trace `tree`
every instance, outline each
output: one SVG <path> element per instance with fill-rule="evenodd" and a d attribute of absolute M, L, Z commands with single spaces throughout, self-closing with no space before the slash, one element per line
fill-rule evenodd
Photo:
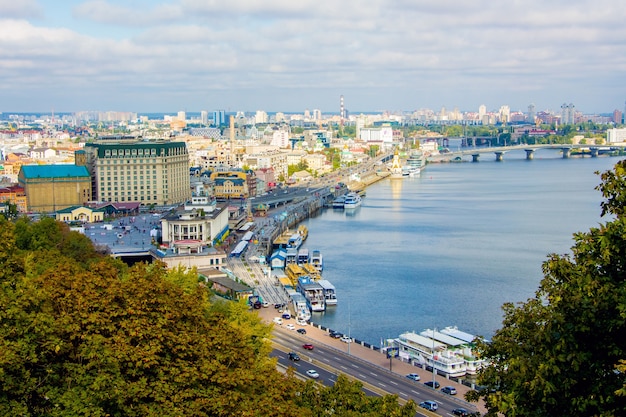
<path fill-rule="evenodd" d="M 484 388 L 469 393 L 468 400 L 484 399 L 490 416 L 501 414 L 509 416 L 609 416 L 626 415 L 626 375 L 624 371 L 626 350 L 626 160 L 615 164 L 614 170 L 601 174 L 602 182 L 597 188 L 606 200 L 601 204 L 602 216 L 610 215 L 613 219 L 585 233 L 575 233 L 571 256 L 551 254 L 543 265 L 544 277 L 534 297 L 519 305 L 505 304 L 503 327 L 496 332 L 490 343 L 479 342 L 479 351 L 492 364 L 480 372 L 478 381 Z"/>

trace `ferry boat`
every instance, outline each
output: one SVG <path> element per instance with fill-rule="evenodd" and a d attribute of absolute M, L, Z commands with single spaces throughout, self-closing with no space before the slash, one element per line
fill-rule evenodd
<path fill-rule="evenodd" d="M 316 281 L 322 286 L 324 293 L 325 303 L 327 306 L 332 305 L 337 305 L 336 289 L 330 281 L 323 279 Z"/>
<path fill-rule="evenodd" d="M 345 195 L 341 195 L 343 196 L 339 196 L 333 200 L 332 205 L 333 208 L 338 209 L 343 209 L 344 207 L 345 199 L 346 199 Z"/>
<path fill-rule="evenodd" d="M 298 319 L 309 321 L 311 318 L 311 314 L 309 310 L 307 302 L 304 296 L 296 291 L 291 291 L 289 294 L 294 313 Z"/>
<path fill-rule="evenodd" d="M 309 250 L 305 248 L 301 248 L 298 252 L 297 259 L 297 264 L 299 265 L 308 264 L 310 259 L 309 254 Z"/>
<path fill-rule="evenodd" d="M 351 209 L 359 207 L 361 205 L 362 201 L 361 197 L 356 193 L 354 192 L 350 192 L 345 196 L 344 207 L 346 209 Z"/>
<path fill-rule="evenodd" d="M 302 294 L 307 301 L 307 304 L 311 312 L 321 312 L 325 311 L 325 303 L 323 287 L 318 282 L 313 280 L 308 276 L 302 276 L 298 278 L 296 290 Z"/>
<path fill-rule="evenodd" d="M 313 250 L 312 253 L 310 263 L 311 261 L 312 266 L 316 269 L 321 273 L 323 269 L 323 258 L 321 252 L 318 250 Z"/>
<path fill-rule="evenodd" d="M 304 225 L 300 225 L 297 230 L 297 232 L 302 238 L 302 242 L 303 242 L 307 239 L 308 235 L 308 230 L 307 226 Z"/>
<path fill-rule="evenodd" d="M 294 233 L 289 239 L 287 243 L 287 248 L 292 248 L 299 249 L 302 244 L 303 238 L 302 240 L 302 235 L 298 233 Z"/>

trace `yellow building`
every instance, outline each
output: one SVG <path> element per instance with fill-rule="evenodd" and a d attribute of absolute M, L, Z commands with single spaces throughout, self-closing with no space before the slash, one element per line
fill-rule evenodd
<path fill-rule="evenodd" d="M 211 179 L 214 183 L 214 194 L 217 199 L 243 199 L 249 197 L 249 190 L 247 180 L 247 175 L 245 172 L 237 171 L 230 171 L 228 172 L 215 172 L 211 174 Z"/>
<path fill-rule="evenodd" d="M 103 222 L 105 213 L 104 209 L 95 209 L 83 206 L 73 206 L 62 210 L 58 210 L 56 213 L 56 219 L 60 221 L 69 223 L 79 221 L 77 222 L 88 223 Z"/>
<path fill-rule="evenodd" d="M 18 185 L 10 185 L 12 186 L 4 187 L 0 188 L 0 203 L 4 203 L 9 202 L 16 205 L 17 211 L 20 213 L 25 213 L 28 211 L 27 202 L 26 196 L 24 188 Z"/>
<path fill-rule="evenodd" d="M 35 212 L 52 212 L 72 206 L 85 204 L 92 199 L 91 190 L 91 179 L 86 167 L 73 165 L 23 165 L 18 175 L 18 184 L 24 188 L 28 210 Z"/>

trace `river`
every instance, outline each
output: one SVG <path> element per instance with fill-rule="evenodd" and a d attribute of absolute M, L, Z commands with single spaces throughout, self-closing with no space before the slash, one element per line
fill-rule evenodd
<path fill-rule="evenodd" d="M 304 247 L 322 250 L 325 267 L 322 276 L 334 284 L 337 290 L 339 304 L 313 316 L 312 321 L 379 346 L 382 339 L 395 337 L 406 331 L 455 326 L 464 331 L 489 338 L 502 324 L 502 303 L 524 301 L 533 296 L 543 275 L 540 267 L 550 253 L 569 253 L 575 231 L 586 231 L 604 221 L 600 216 L 601 193 L 595 189 L 601 179 L 593 172 L 610 170 L 620 158 L 610 157 L 563 159 L 558 151 L 540 150 L 533 161 L 526 161 L 524 151 L 511 152 L 499 163 L 484 154 L 479 162 L 429 164 L 418 178 L 383 180 L 369 187 L 361 207 L 353 211 L 327 209 L 318 216 L 307 220 L 309 235 Z"/>

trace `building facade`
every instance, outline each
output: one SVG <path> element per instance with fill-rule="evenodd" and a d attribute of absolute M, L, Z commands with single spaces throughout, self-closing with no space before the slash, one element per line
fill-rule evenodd
<path fill-rule="evenodd" d="M 86 165 L 92 178 L 92 193 L 96 200 L 103 202 L 139 202 L 145 205 L 171 205 L 183 203 L 189 199 L 191 195 L 189 172 L 189 155 L 185 142 L 148 142 L 132 140 L 131 141 L 101 142 L 86 145 L 84 151 L 77 152 L 76 161 Z"/>
<path fill-rule="evenodd" d="M 74 165 L 23 165 L 18 175 L 18 184 L 23 187 L 26 195 L 26 204 L 29 211 L 38 212 L 52 212 L 72 206 L 83 205 L 92 200 L 91 178 L 86 167 Z"/>

